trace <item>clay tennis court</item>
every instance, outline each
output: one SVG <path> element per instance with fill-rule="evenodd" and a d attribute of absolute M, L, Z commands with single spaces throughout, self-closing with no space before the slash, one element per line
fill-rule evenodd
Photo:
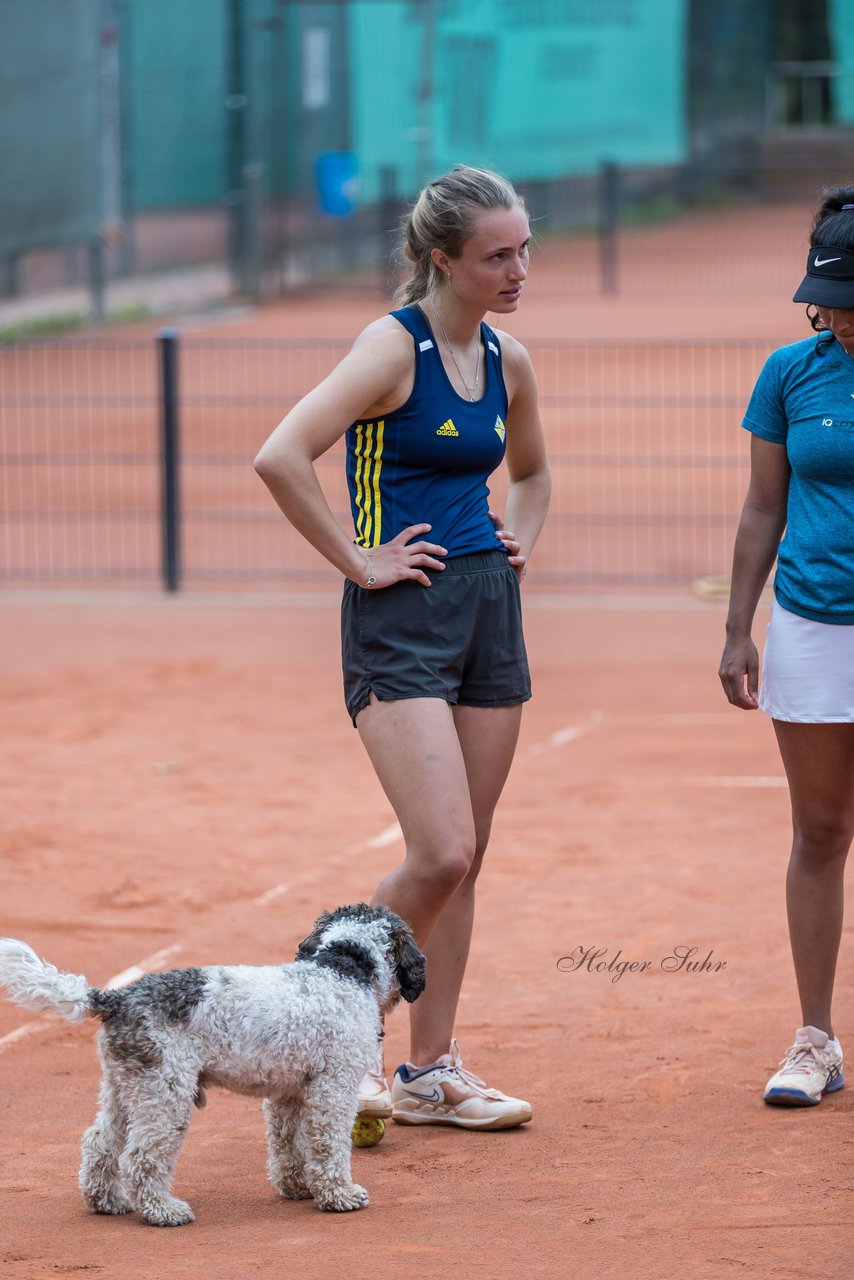
<path fill-rule="evenodd" d="M 716 678 L 724 609 L 685 590 L 588 593 L 529 588 L 526 623 L 535 687 L 482 879 L 475 942 L 457 1027 L 467 1066 L 534 1103 L 534 1122 L 515 1132 L 482 1134 L 391 1126 L 379 1148 L 354 1152 L 354 1174 L 372 1193 L 368 1210 L 337 1217 L 278 1199 L 267 1181 L 259 1104 L 219 1093 L 194 1120 L 175 1180 L 198 1220 L 181 1231 L 153 1231 L 135 1218 L 91 1218 L 75 1188 L 80 1136 L 94 1114 L 98 1075 L 91 1027 L 69 1027 L 0 1002 L 0 1074 L 4 1115 L 1 1174 L 4 1273 L 17 1280 L 88 1274 L 112 1277 L 352 1276 L 603 1277 L 808 1277 L 820 1265 L 851 1269 L 854 1177 L 850 1089 L 805 1112 L 763 1108 L 760 1091 L 799 1022 L 782 899 L 789 830 L 787 791 L 768 720 L 727 707 Z M 287 961 L 321 908 L 365 897 L 401 850 L 392 815 L 342 707 L 337 646 L 337 593 L 323 586 L 282 592 L 188 592 L 171 600 L 150 591 L 8 591 L 0 596 L 3 930 L 99 986 L 125 971 L 188 964 Z M 523 337 L 643 335 L 796 338 L 804 332 L 801 314 L 770 286 L 742 294 L 638 296 L 576 304 L 533 292 L 513 331 Z M 259 312 L 238 331 L 344 336 L 380 308 L 365 299 L 298 303 Z M 838 973 L 838 1036 L 847 1043 L 854 959 L 848 925 Z M 649 962 L 622 977 L 566 962 L 579 949 L 606 948 L 601 959 Z M 767 252 L 798 272 L 803 256 L 793 217 Z M 388 1024 L 388 1064 L 407 1057 L 405 1014 Z M 673 970 L 675 948 L 694 948 L 703 971 Z"/>

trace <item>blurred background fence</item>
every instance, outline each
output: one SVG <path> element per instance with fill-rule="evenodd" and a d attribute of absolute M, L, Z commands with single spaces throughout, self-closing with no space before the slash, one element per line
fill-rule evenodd
<path fill-rule="evenodd" d="M 687 213 L 760 205 L 772 211 L 783 202 L 811 205 L 820 184 L 850 175 L 854 140 L 854 0 L 503 0 L 335 0 L 329 3 L 259 0 L 0 0 L 0 150 L 4 180 L 0 194 L 0 300 L 43 294 L 88 281 L 96 315 L 105 312 L 109 283 L 167 272 L 205 272 L 211 290 L 253 297 L 277 295 L 327 281 L 374 288 L 388 273 L 389 250 L 402 206 L 428 178 L 458 162 L 488 165 L 508 173 L 526 195 L 540 235 L 599 232 L 610 239 L 640 223 L 671 223 Z M 602 271 L 573 274 L 575 291 L 632 289 L 609 250 Z M 732 286 L 713 239 L 707 252 L 721 264 L 718 289 Z M 673 275 L 661 271 L 653 287 L 667 291 Z"/>
<path fill-rule="evenodd" d="M 275 423 L 348 349 L 343 341 L 177 337 L 170 331 L 156 340 L 76 339 L 0 347 L 0 585 L 141 584 L 193 587 L 337 582 L 338 576 L 283 519 L 252 467 L 253 456 Z M 535 583 L 575 585 L 679 585 L 729 569 L 733 534 L 745 489 L 748 447 L 739 419 L 757 374 L 771 342 L 530 342 L 540 383 L 542 410 L 555 481 L 554 501 L 530 577 Z M 319 460 L 319 473 L 332 508 L 344 527 L 351 528 L 341 444 Z M 492 500 L 501 510 L 504 480 L 498 477 Z"/>

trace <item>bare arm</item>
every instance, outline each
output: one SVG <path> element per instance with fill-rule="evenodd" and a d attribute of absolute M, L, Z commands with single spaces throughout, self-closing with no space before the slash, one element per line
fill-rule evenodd
<path fill-rule="evenodd" d="M 729 701 L 743 709 L 755 709 L 758 705 L 759 667 L 758 653 L 751 636 L 754 615 L 763 589 L 770 573 L 785 526 L 790 469 L 785 447 L 754 435 L 751 439 L 751 472 L 749 485 L 735 541 L 731 582 L 730 603 L 726 626 L 727 638 L 720 666 L 719 676 Z"/>
<path fill-rule="evenodd" d="M 399 389 L 410 375 L 413 356 L 411 338 L 396 322 L 384 318 L 369 326 L 358 338 L 350 352 L 323 382 L 306 395 L 274 430 L 257 455 L 254 466 L 289 521 L 327 559 L 347 577 L 364 586 L 371 576 L 379 588 L 410 577 L 429 587 L 430 581 L 419 566 L 443 568 L 436 556 L 446 552 L 435 544 L 410 540 L 429 531 L 429 524 L 412 526 L 387 543 L 367 551 L 358 548 L 336 520 L 321 489 L 313 463 L 343 435 L 350 424 L 387 403 L 391 408 Z"/>
<path fill-rule="evenodd" d="M 521 579 L 526 572 L 527 564 L 546 517 L 551 493 L 551 477 L 545 449 L 544 435 L 539 411 L 537 380 L 529 355 L 522 345 L 502 332 L 501 338 L 505 364 L 511 389 L 506 428 L 506 458 L 510 480 L 505 516 L 506 529 L 499 534 L 510 552 L 508 559 Z"/>

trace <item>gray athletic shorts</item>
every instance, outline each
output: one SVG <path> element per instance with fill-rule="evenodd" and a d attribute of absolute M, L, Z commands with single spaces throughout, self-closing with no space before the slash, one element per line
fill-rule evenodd
<path fill-rule="evenodd" d="M 444 571 L 425 569 L 432 584 L 429 588 L 409 579 L 379 590 L 368 590 L 347 579 L 342 602 L 342 650 L 345 703 L 355 726 L 357 714 L 369 703 L 371 692 L 381 702 L 434 696 L 456 706 L 503 707 L 526 702 L 531 696 L 530 677 L 523 635 L 518 578 L 504 551 L 492 550 L 447 559 Z"/>

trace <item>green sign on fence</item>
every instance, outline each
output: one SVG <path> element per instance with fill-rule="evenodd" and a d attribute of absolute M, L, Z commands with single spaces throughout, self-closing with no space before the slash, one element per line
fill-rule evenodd
<path fill-rule="evenodd" d="M 102 215 L 99 89 L 101 5 L 91 0 L 0 0 L 0 213 L 0 254 L 46 245 L 81 241 L 95 237 Z"/>

